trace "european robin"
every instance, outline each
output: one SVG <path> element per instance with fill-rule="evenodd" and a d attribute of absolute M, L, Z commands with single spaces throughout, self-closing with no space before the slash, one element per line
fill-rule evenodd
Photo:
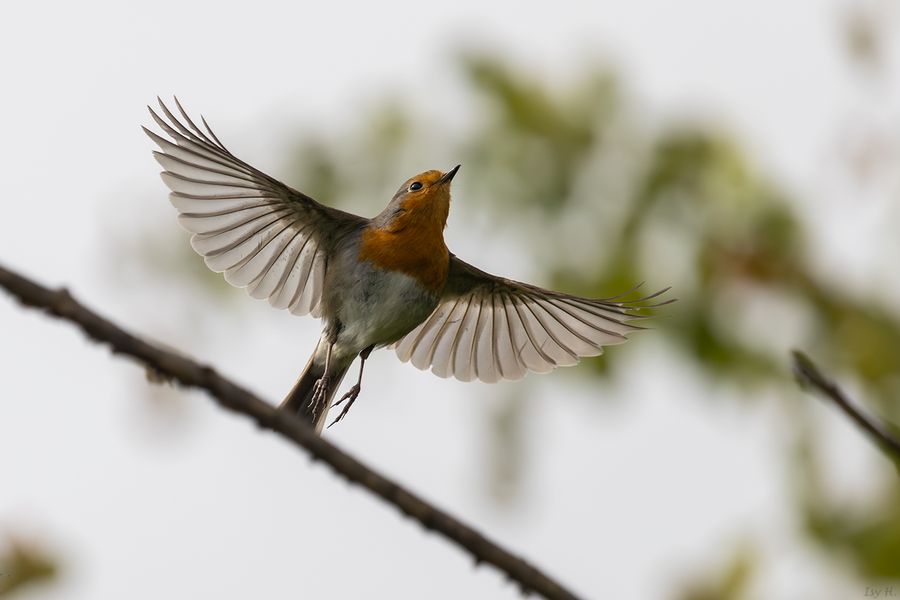
<path fill-rule="evenodd" d="M 369 219 L 326 206 L 238 159 L 222 144 L 201 116 L 204 132 L 191 119 L 175 99 L 182 121 L 159 101 L 167 122 L 150 108 L 151 116 L 172 141 L 143 128 L 162 151 L 154 151 L 181 225 L 192 233 L 191 244 L 214 272 L 223 272 L 226 281 L 279 308 L 323 318 L 323 331 L 313 353 L 281 408 L 300 414 L 320 433 L 338 387 L 357 355 L 361 360 L 358 381 L 338 402 L 348 402 L 334 423 L 342 419 L 360 392 L 365 361 L 374 348 L 393 346 L 400 360 L 443 377 L 490 382 L 519 379 L 529 371 L 541 373 L 577 363 L 580 357 L 601 355 L 604 346 L 625 342 L 627 332 L 642 328 L 628 322 L 642 316 L 633 311 L 647 307 L 646 302 L 667 290 L 636 300 L 582 298 L 491 275 L 459 259 L 449 251 L 442 236 L 449 213 L 451 183 L 459 169 L 425 171 L 404 182 L 381 213 Z"/>

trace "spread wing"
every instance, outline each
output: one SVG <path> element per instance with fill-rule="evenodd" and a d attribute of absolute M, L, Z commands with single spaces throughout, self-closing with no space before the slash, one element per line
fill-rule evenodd
<path fill-rule="evenodd" d="M 223 272 L 226 280 L 234 286 L 246 288 L 252 297 L 267 299 L 275 308 L 287 308 L 294 314 L 320 316 L 320 304 L 329 254 L 338 238 L 365 223 L 365 219 L 323 205 L 254 168 L 231 154 L 202 119 L 206 132 L 195 125 L 176 99 L 176 105 L 184 121 L 180 121 L 160 100 L 160 107 L 166 120 L 150 109 L 153 119 L 172 140 L 166 139 L 145 128 L 146 132 L 161 149 L 153 154 L 163 168 L 162 178 L 171 191 L 170 200 L 179 212 L 179 223 L 192 234 L 191 245 L 205 260 L 208 267 L 216 272 Z"/>
<path fill-rule="evenodd" d="M 528 371 L 547 372 L 558 366 L 575 365 L 581 357 L 600 355 L 604 346 L 625 342 L 627 332 L 643 328 L 627 322 L 644 317 L 633 313 L 635 309 L 660 306 L 673 300 L 646 306 L 646 301 L 663 294 L 666 290 L 632 301 L 619 301 L 615 298 L 591 299 L 568 295 L 491 275 L 451 256 L 447 283 L 439 305 L 428 319 L 398 342 L 395 349 L 400 359 L 422 369 L 428 368 L 441 377 L 453 376 L 463 381 L 478 380 L 494 383 L 500 379 L 521 379 Z"/>

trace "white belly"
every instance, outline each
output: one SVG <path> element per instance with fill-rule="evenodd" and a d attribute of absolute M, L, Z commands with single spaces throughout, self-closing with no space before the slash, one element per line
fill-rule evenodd
<path fill-rule="evenodd" d="M 426 292 L 416 280 L 402 273 L 369 268 L 367 264 L 357 271 L 357 278 L 353 285 L 346 285 L 344 290 L 335 290 L 337 313 L 341 326 L 338 336 L 338 345 L 341 349 L 355 354 L 370 346 L 381 346 L 393 343 L 417 326 L 432 313 L 437 303 L 437 298 Z"/>

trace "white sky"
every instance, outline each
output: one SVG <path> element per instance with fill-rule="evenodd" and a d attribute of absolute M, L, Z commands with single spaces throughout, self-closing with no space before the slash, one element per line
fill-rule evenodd
<path fill-rule="evenodd" d="M 456 77 L 450 57 L 467 44 L 495 48 L 550 78 L 578 73 L 588 52 L 622 70 L 625 84 L 652 120 L 686 114 L 712 119 L 734 130 L 785 185 L 823 203 L 816 234 L 833 242 L 821 261 L 837 272 L 851 264 L 856 278 L 879 272 L 887 260 L 869 240 L 885 238 L 892 207 L 879 200 L 862 207 L 837 193 L 829 166 L 841 123 L 859 120 L 876 128 L 898 116 L 898 89 L 860 84 L 840 52 L 840 2 L 555 2 L 525 9 L 520 3 L 457 1 L 439 6 L 417 3 L 141 3 L 14 3 L 0 23 L 3 89 L 1 162 L 5 183 L 0 224 L 0 261 L 52 284 L 67 284 L 88 304 L 147 334 L 202 357 L 274 401 L 300 370 L 317 334 L 317 322 L 284 316 L 248 298 L 237 315 L 208 298 L 193 298 L 163 282 L 111 284 L 104 236 L 119 223 L 122 237 L 144 219 L 177 228 L 140 125 L 154 96 L 177 93 L 191 109 L 205 113 L 233 150 L 277 175 L 288 132 L 308 122 L 340 127 L 358 117 L 360 107 L 387 91 L 453 113 Z M 0 358 L 4 382 L 0 405 L 0 529 L 61 550 L 66 570 L 59 586 L 22 594 L 21 598 L 335 598 L 388 595 L 399 598 L 519 597 L 494 571 L 473 568 L 457 549 L 404 520 L 375 499 L 331 477 L 285 444 L 218 410 L 196 393 L 165 421 L 133 396 L 142 373 L 64 327 L 4 300 L 0 301 Z M 744 537 L 768 550 L 764 597 L 839 597 L 862 592 L 845 583 L 841 567 L 823 562 L 798 543 L 785 498 L 790 488 L 777 441 L 788 439 L 771 398 L 746 409 L 704 398 L 724 394 L 672 359 L 650 336 L 642 336 L 618 403 L 591 402 L 596 391 L 570 371 L 494 388 L 448 382 L 398 363 L 388 351 L 374 356 L 362 396 L 349 419 L 328 435 L 344 447 L 520 552 L 590 597 L 669 598 L 685 575 L 725 561 L 716 551 Z M 484 427 L 487 416 L 524 385 L 533 390 L 527 486 L 524 502 L 502 512 L 482 495 Z M 839 446 L 851 480 L 863 484 L 885 467 L 850 426 L 823 410 L 821 417 Z M 208 337 L 199 343 L 179 325 L 191 305 Z M 465 232 L 449 234 L 465 245 Z"/>

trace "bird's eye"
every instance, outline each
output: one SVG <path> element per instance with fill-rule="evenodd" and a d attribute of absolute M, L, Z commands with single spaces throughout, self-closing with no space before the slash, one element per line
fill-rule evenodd
<path fill-rule="evenodd" d="M 416 191 L 422 189 L 423 185 L 423 184 L 417 181 L 410 184 L 409 188 L 409 191 Z"/>

